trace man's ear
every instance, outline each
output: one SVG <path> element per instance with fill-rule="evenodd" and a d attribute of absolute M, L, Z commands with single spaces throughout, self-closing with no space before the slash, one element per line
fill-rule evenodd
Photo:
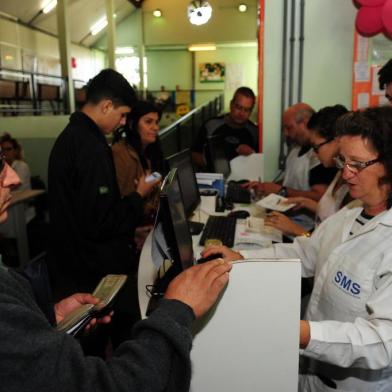
<path fill-rule="evenodd" d="M 100 102 L 100 109 L 103 114 L 107 114 L 109 112 L 113 109 L 113 103 L 112 101 L 108 99 L 105 99 Z"/>

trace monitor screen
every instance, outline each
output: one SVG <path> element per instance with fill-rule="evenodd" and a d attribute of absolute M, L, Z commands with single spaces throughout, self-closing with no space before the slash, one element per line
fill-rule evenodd
<path fill-rule="evenodd" d="M 189 217 L 194 211 L 200 202 L 200 195 L 195 174 L 192 163 L 191 153 L 189 149 L 187 149 L 182 151 L 167 158 L 170 169 L 176 168 L 177 170 L 178 179 L 181 188 L 185 211 L 186 216 Z"/>
<path fill-rule="evenodd" d="M 184 206 L 177 173 L 177 169 L 172 169 L 166 177 L 162 185 L 160 200 L 160 204 L 157 219 L 157 223 L 162 225 L 162 229 L 168 252 L 173 263 L 173 268 L 179 272 L 193 265 L 194 261 L 192 240 L 185 214 Z"/>
<path fill-rule="evenodd" d="M 229 176 L 231 171 L 230 163 L 226 153 L 225 148 L 226 144 L 222 136 L 214 136 L 207 139 L 207 147 L 206 151 L 207 155 L 207 163 L 209 170 L 210 170 L 216 173 L 222 173 L 225 179 Z"/>

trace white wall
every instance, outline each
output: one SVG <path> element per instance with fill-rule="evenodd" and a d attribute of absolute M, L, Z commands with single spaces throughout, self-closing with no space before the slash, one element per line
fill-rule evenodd
<path fill-rule="evenodd" d="M 306 21 L 305 28 L 304 71 L 303 100 L 311 104 L 317 110 L 324 106 L 340 103 L 350 108 L 352 92 L 352 70 L 355 17 L 357 10 L 352 1 L 332 0 L 307 0 L 306 5 L 306 11 L 305 15 Z"/>
<path fill-rule="evenodd" d="M 305 21 L 303 101 L 309 103 L 317 110 L 324 106 L 340 103 L 351 108 L 353 42 L 354 36 L 354 22 L 357 10 L 351 1 L 335 0 L 308 0 L 305 4 Z M 281 86 L 283 13 L 283 0 L 265 0 L 264 78 L 264 103 L 263 107 L 264 117 L 263 126 L 264 132 L 263 136 L 266 172 L 264 177 L 268 180 L 273 179 L 278 172 L 278 159 L 280 138 L 281 116 L 280 110 L 281 100 Z"/>

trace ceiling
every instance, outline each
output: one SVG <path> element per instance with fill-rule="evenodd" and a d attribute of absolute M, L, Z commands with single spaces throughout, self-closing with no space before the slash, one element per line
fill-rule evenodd
<path fill-rule="evenodd" d="M 71 41 L 85 46 L 92 46 L 100 37 L 104 31 L 94 36 L 90 35 L 90 28 L 100 19 L 106 16 L 105 0 L 68 0 L 68 19 L 70 27 L 70 33 Z M 47 14 L 41 12 L 42 6 L 46 4 L 48 0 L 0 0 L 0 17 L 9 16 L 15 18 L 20 22 L 53 35 L 57 35 L 57 21 L 55 9 Z M 114 6 L 117 23 L 132 13 L 135 9 L 136 0 L 114 0 Z"/>

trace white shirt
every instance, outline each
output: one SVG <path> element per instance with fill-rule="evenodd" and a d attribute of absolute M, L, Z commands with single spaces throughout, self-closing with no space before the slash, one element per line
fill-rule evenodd
<path fill-rule="evenodd" d="M 305 153 L 299 156 L 299 153 L 302 147 L 300 146 L 294 146 L 290 151 L 286 159 L 284 177 L 283 182 L 283 186 L 284 186 L 303 191 L 307 191 L 310 190 L 309 179 L 309 171 L 321 163 L 315 156 L 312 147 Z"/>

